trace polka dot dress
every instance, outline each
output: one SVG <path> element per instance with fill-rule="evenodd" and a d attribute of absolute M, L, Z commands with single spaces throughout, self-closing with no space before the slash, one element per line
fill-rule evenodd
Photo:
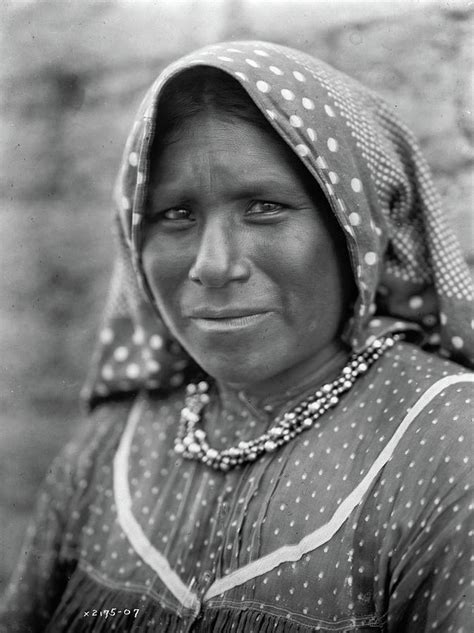
<path fill-rule="evenodd" d="M 177 457 L 172 448 L 183 395 L 179 390 L 165 400 L 144 394 L 133 400 L 98 407 L 88 426 L 55 462 L 48 477 L 18 571 L 8 591 L 5 609 L 0 619 L 5 631 L 99 632 L 113 630 L 123 632 L 156 631 L 309 633 L 315 631 L 384 631 L 389 633 L 431 631 L 460 633 L 469 631 L 469 521 L 471 434 L 469 422 L 474 377 L 453 364 L 422 352 L 411 344 L 399 343 L 370 369 L 332 411 L 321 417 L 313 428 L 285 447 L 242 469 L 222 473 Z M 288 404 L 283 400 L 271 402 L 271 412 L 253 407 L 241 393 L 216 386 L 205 420 L 211 443 L 219 449 L 265 431 L 276 412 Z"/>

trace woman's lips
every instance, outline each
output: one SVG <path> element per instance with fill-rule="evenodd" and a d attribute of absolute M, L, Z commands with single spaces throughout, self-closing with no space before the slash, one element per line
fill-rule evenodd
<path fill-rule="evenodd" d="M 236 316 L 208 317 L 191 317 L 192 322 L 200 329 L 209 332 L 216 331 L 223 331 L 247 328 L 258 324 L 267 318 L 270 312 L 260 312 L 256 313 Z"/>

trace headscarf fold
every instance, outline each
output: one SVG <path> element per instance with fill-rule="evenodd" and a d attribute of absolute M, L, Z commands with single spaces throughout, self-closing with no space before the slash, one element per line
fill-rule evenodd
<path fill-rule="evenodd" d="M 268 43 L 251 41 L 214 44 L 182 58 L 163 71 L 146 94 L 128 139 L 116 188 L 118 253 L 103 325 L 83 396 L 92 404 L 98 399 L 143 388 L 168 390 L 176 387 L 199 370 L 170 333 L 143 289 L 147 284 L 140 265 L 150 168 L 150 156 L 162 90 L 170 79 L 186 69 L 203 65 L 220 69 L 237 80 L 279 136 L 289 145 L 322 189 L 345 236 L 358 296 L 342 337 L 355 352 L 363 349 L 374 337 L 395 329 L 416 332 L 419 344 L 470 367 L 474 364 L 472 281 L 459 246 L 447 222 L 428 167 L 413 136 L 382 98 L 323 62 L 292 49 Z"/>

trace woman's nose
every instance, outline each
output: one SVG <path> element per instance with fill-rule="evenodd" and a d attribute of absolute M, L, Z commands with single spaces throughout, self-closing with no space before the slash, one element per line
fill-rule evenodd
<path fill-rule="evenodd" d="M 196 258 L 189 272 L 189 278 L 193 281 L 208 287 L 221 288 L 233 281 L 244 281 L 249 277 L 250 267 L 243 254 L 243 244 L 239 242 L 238 236 L 234 226 L 224 226 L 219 222 L 210 222 L 201 233 Z"/>

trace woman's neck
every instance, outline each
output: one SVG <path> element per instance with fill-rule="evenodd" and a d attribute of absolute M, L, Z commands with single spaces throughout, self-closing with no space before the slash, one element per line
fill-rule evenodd
<path fill-rule="evenodd" d="M 273 417 L 294 406 L 307 395 L 326 382 L 332 380 L 339 374 L 350 355 L 350 350 L 338 340 L 326 348 L 318 355 L 282 374 L 256 384 L 232 384 L 216 381 L 219 391 L 224 401 L 236 396 L 243 402 L 265 417 L 269 415 Z"/>

